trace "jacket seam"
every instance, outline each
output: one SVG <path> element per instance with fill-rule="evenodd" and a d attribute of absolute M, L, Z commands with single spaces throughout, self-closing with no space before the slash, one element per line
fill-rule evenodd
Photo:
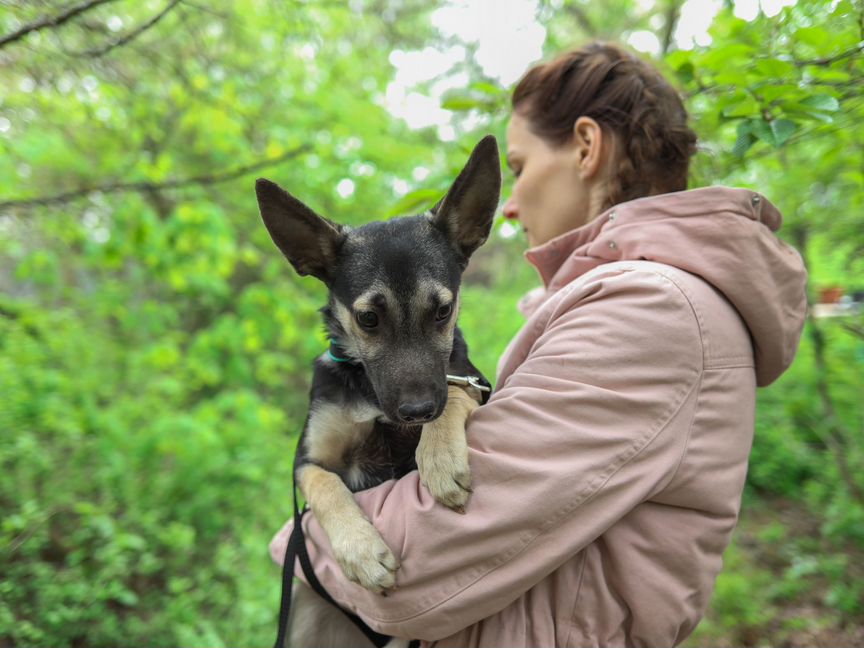
<path fill-rule="evenodd" d="M 749 360 L 749 356 L 746 354 L 730 354 L 728 355 L 722 355 L 714 356 L 713 360 L 719 361 L 728 360 L 734 360 L 745 361 Z"/>
<path fill-rule="evenodd" d="M 565 647 L 570 645 L 570 639 L 572 636 L 575 629 L 576 621 L 576 609 L 579 603 L 582 588 L 584 580 L 584 573 L 587 563 L 587 555 L 583 555 L 582 565 L 579 571 L 578 584 L 576 590 L 576 594 L 569 618 L 569 628 L 563 644 Z"/>
<path fill-rule="evenodd" d="M 706 326 L 701 313 L 694 303 L 695 300 L 686 288 L 672 277 L 669 273 L 662 271 L 658 268 L 645 268 L 645 270 L 656 274 L 663 277 L 678 289 L 686 301 L 692 312 L 697 324 L 702 355 L 702 368 L 704 369 L 706 365 L 706 360 L 709 354 L 709 345 L 705 337 L 704 333 Z M 659 265 L 663 267 L 675 267 L 660 263 Z M 682 270 L 675 268 L 679 272 L 687 272 Z M 649 262 L 656 264 L 658 262 Z"/>
<path fill-rule="evenodd" d="M 677 288 L 686 301 L 692 312 L 698 328 L 702 361 L 702 367 L 697 382 L 697 402 L 701 395 L 702 377 L 706 368 L 706 361 L 708 354 L 708 346 L 703 333 L 706 327 L 700 312 L 694 304 L 695 300 L 684 286 L 678 282 L 669 274 L 656 268 L 645 268 L 645 270 L 661 276 Z M 684 446 L 675 467 L 670 476 L 658 493 L 663 491 L 674 481 L 686 456 L 695 423 L 696 413 L 699 408 L 694 408 L 688 428 Z M 646 502 L 657 495 L 655 494 L 650 497 L 646 498 Z"/>
<path fill-rule="evenodd" d="M 696 397 L 697 403 L 694 407 L 687 433 L 683 449 L 674 470 L 669 478 L 659 492 L 665 490 L 675 479 L 680 469 L 689 448 L 689 443 L 692 437 L 693 429 L 695 425 L 696 414 L 699 410 L 698 403 L 702 394 L 702 381 L 703 371 L 699 377 Z M 656 494 L 650 498 L 646 498 L 649 500 L 656 496 Z"/>
<path fill-rule="evenodd" d="M 744 368 L 755 369 L 754 363 L 750 362 L 745 362 L 741 363 L 716 365 L 705 367 L 704 371 L 718 371 L 722 370 L 731 369 Z"/>

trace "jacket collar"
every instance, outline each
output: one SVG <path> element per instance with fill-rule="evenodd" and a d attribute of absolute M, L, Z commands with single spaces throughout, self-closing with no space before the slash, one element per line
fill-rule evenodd
<path fill-rule="evenodd" d="M 598 265 L 618 260 L 653 259 L 658 251 L 667 245 L 666 237 L 673 233 L 668 227 L 692 233 L 702 229 L 700 223 L 703 219 L 720 213 L 760 223 L 772 232 L 777 232 L 782 221 L 779 211 L 759 194 L 746 189 L 714 186 L 641 198 L 621 203 L 603 212 L 592 221 L 525 252 L 526 259 L 537 269 L 547 290 L 553 291 Z M 715 239 L 711 243 L 715 245 L 723 243 Z M 674 261 L 662 260 L 676 266 Z M 698 239 L 698 235 L 687 238 Z"/>
<path fill-rule="evenodd" d="M 520 303 L 520 309 L 529 316 L 557 291 L 578 277 L 602 264 L 616 261 L 645 260 L 669 265 L 700 277 L 717 290 L 737 309 L 753 338 L 758 385 L 769 384 L 791 363 L 800 335 L 806 308 L 806 272 L 799 254 L 775 235 L 783 220 L 777 208 L 761 195 L 750 190 L 714 186 L 694 190 L 658 195 L 621 203 L 601 214 L 593 221 L 526 252 L 527 259 L 537 268 L 545 287 Z"/>
<path fill-rule="evenodd" d="M 609 220 L 609 216 L 615 212 L 614 208 L 602 213 L 592 221 L 580 227 L 558 236 L 545 243 L 525 251 L 525 257 L 538 271 L 546 289 L 552 288 L 553 279 L 564 263 L 574 252 L 597 238 L 603 227 Z"/>

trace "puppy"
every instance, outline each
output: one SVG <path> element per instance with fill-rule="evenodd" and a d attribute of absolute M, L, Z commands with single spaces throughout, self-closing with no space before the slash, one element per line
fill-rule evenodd
<path fill-rule="evenodd" d="M 461 276 L 472 254 L 488 237 L 499 198 L 501 174 L 496 140 L 489 135 L 478 144 L 445 197 L 428 213 L 350 228 L 323 218 L 274 183 L 260 178 L 255 185 L 261 216 L 273 240 L 299 274 L 317 277 L 329 290 L 328 303 L 322 311 L 331 342 L 330 349 L 315 360 L 308 416 L 299 442 L 294 479 L 331 543 L 333 554 L 348 579 L 381 594 L 394 586 L 399 562 L 354 501 L 352 493 L 418 469 L 421 481 L 438 502 L 463 513 L 470 494 L 470 475 L 464 431 L 465 420 L 489 390 L 489 384 L 468 359 L 468 349 L 456 324 Z M 290 645 L 320 645 L 299 627 L 328 613 L 321 598 L 297 595 L 295 599 L 314 602 L 294 607 Z M 351 638 L 327 640 L 348 645 Z"/>

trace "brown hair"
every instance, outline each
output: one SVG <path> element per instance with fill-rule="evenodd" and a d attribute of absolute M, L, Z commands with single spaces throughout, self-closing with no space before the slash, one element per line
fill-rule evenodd
<path fill-rule="evenodd" d="M 605 132 L 611 132 L 618 148 L 617 169 L 610 181 L 606 208 L 623 201 L 651 195 L 686 189 L 690 156 L 696 151 L 696 135 L 687 125 L 687 113 L 677 92 L 652 66 L 617 46 L 604 43 L 592 43 L 529 70 L 517 84 L 512 97 L 512 108 L 526 118 L 532 131 L 555 146 L 562 145 L 572 137 L 575 123 L 580 116 L 592 117 Z"/>

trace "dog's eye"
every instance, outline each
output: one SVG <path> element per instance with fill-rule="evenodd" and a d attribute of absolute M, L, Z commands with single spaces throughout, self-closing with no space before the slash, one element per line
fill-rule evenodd
<path fill-rule="evenodd" d="M 452 313 L 452 304 L 447 304 L 438 308 L 436 315 L 436 321 L 441 322 L 446 321 Z"/>
<path fill-rule="evenodd" d="M 370 329 L 375 328 L 378 324 L 378 317 L 376 313 L 372 311 L 361 311 L 356 314 L 356 320 L 363 328 Z"/>

